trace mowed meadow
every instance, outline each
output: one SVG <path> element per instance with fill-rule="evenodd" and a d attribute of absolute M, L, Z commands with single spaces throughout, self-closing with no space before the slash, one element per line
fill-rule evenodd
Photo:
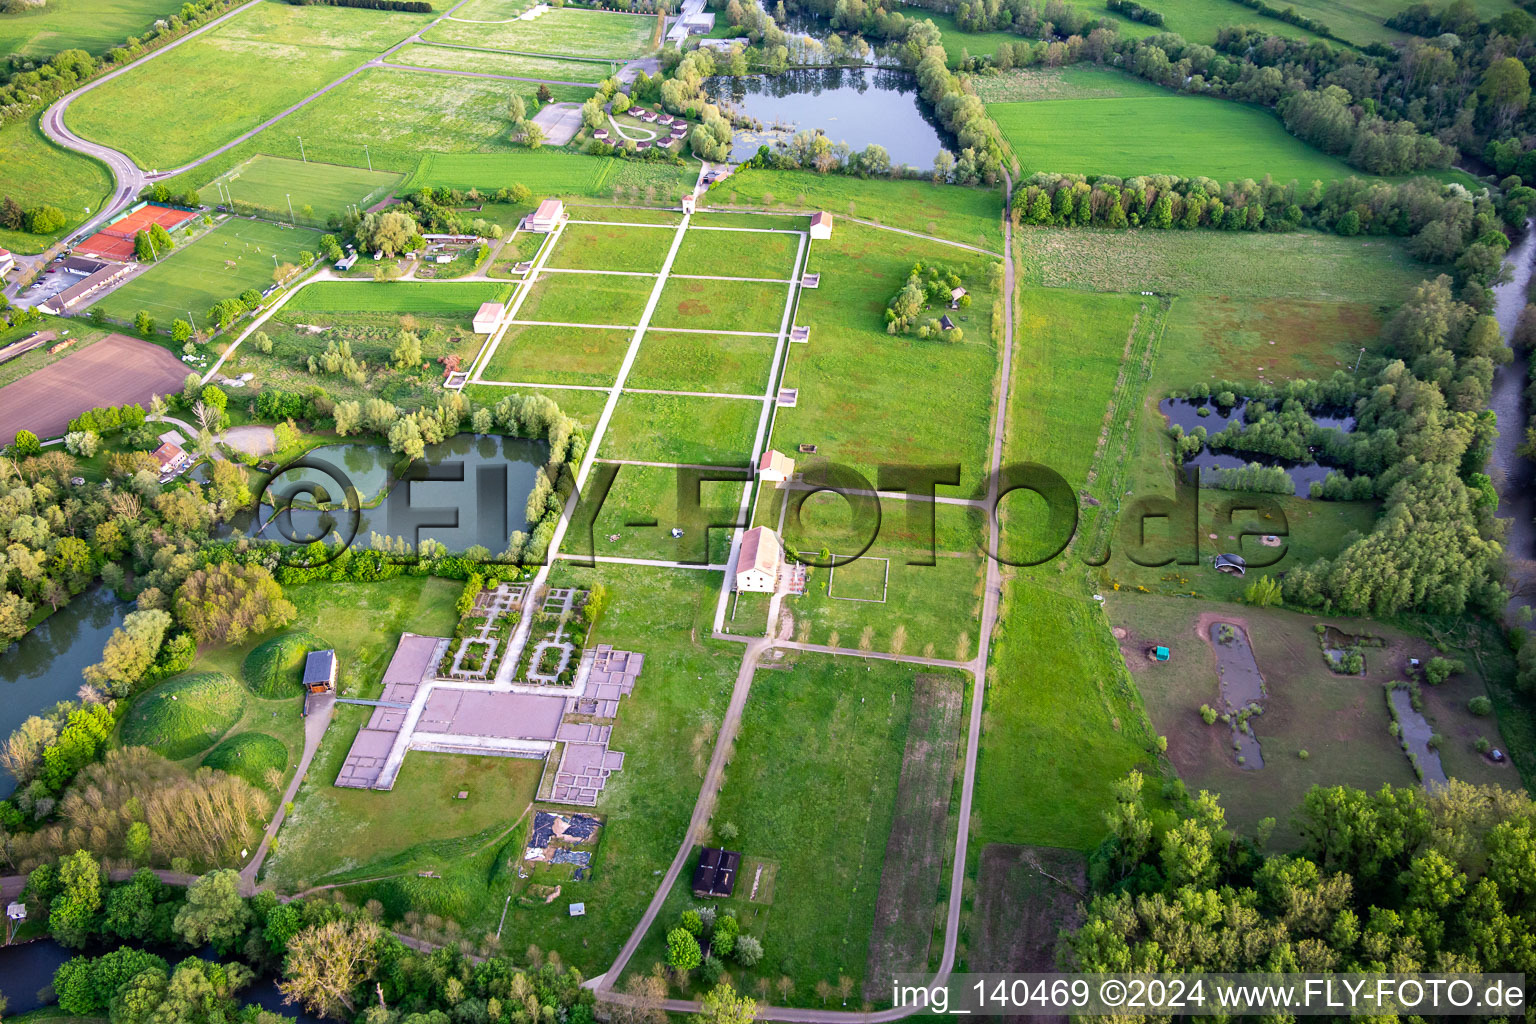
<path fill-rule="evenodd" d="M 1211 97 L 1178 94 L 1112 70 L 1085 67 L 1054 71 L 1028 71 L 984 85 L 987 109 L 1018 155 L 1026 174 L 1039 171 L 1130 176 L 1150 174 L 1201 175 L 1224 181 L 1271 176 L 1278 181 L 1346 178 L 1359 173 L 1290 135 L 1275 115 L 1263 109 Z"/>
<path fill-rule="evenodd" d="M 0 246 L 18 253 L 33 253 L 42 251 L 86 217 L 86 210 L 96 211 L 112 192 L 113 181 L 105 166 L 91 158 L 64 150 L 44 137 L 35 117 L 0 126 L 0 197 L 9 196 L 25 209 L 45 204 L 55 206 L 65 213 L 67 227 L 54 235 L 40 235 L 0 228 Z"/>
<path fill-rule="evenodd" d="M 428 15 L 351 9 L 317 5 L 297 6 L 273 1 L 252 6 L 220 25 L 140 64 L 83 94 L 67 109 L 67 125 L 83 136 L 121 150 L 146 169 L 168 169 L 204 155 L 383 52 L 426 24 Z"/>

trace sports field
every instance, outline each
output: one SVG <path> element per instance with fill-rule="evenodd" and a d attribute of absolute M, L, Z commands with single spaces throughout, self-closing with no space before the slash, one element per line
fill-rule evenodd
<path fill-rule="evenodd" d="M 179 390 L 189 369 L 161 346 L 114 333 L 87 348 L 40 369 L 0 389 L 0 437 L 13 438 L 19 429 L 28 429 L 45 439 L 63 434 L 72 419 L 90 408 L 133 403 L 148 404 L 150 396 Z"/>
<path fill-rule="evenodd" d="M 390 63 L 422 67 L 594 84 L 613 72 L 617 62 L 560 59 L 477 49 L 411 44 L 392 54 L 389 59 Z"/>
<path fill-rule="evenodd" d="M 163 329 L 175 318 L 184 318 L 190 313 L 201 328 L 208 310 L 216 302 L 233 297 L 250 288 L 261 290 L 272 284 L 278 266 L 297 264 L 301 250 L 315 251 L 320 233 L 306 228 L 287 228 L 266 222 L 232 219 L 191 244 L 177 247 L 170 256 L 101 299 L 99 304 L 109 316 L 130 321 L 139 309 L 148 310 Z"/>
<path fill-rule="evenodd" d="M 0 228 L 0 246 L 18 253 L 40 252 L 84 219 L 86 207 L 95 212 L 112 191 L 112 180 L 105 167 L 93 159 L 64 150 L 47 140 L 36 126 L 36 117 L 0 126 L 0 199 L 8 195 L 24 208 L 47 204 L 54 205 L 67 215 L 69 228 L 54 235 L 44 236 Z"/>
<path fill-rule="evenodd" d="M 670 227 L 633 227 L 609 224 L 570 223 L 565 226 L 545 265 L 552 268 L 596 269 L 655 274 L 659 273 L 677 232 Z"/>
<path fill-rule="evenodd" d="M 120 149 L 146 169 L 166 169 L 201 156 L 296 102 L 412 33 L 428 19 L 425 15 L 323 6 L 264 3 L 248 8 L 221 25 L 85 93 L 70 106 L 65 117 L 70 127 L 84 136 Z"/>
<path fill-rule="evenodd" d="M 218 184 L 223 186 L 239 212 L 256 211 L 285 220 L 290 217 L 290 207 L 299 222 L 322 223 L 329 214 L 340 214 L 353 203 L 364 210 L 396 188 L 402 179 L 401 174 L 316 162 L 305 162 L 264 155 L 258 155 L 203 185 L 199 191 L 213 193 L 200 196 L 207 203 L 218 202 Z"/>
<path fill-rule="evenodd" d="M 0 14 L 0 53 L 17 55 L 40 62 L 65 49 L 78 48 L 97 56 L 122 43 L 129 37 L 142 35 L 157 19 L 169 17 L 180 10 L 180 0 L 50 0 L 45 4 Z"/>
<path fill-rule="evenodd" d="M 490 301 L 505 302 L 510 296 L 512 286 L 493 282 L 451 282 L 437 283 L 415 282 L 322 282 L 307 285 L 285 307 L 286 311 L 323 313 L 359 312 L 418 313 L 451 315 L 476 310 L 480 304 Z"/>
<path fill-rule="evenodd" d="M 987 109 L 1020 157 L 1026 174 L 1038 171 L 1111 174 L 1129 176 L 1148 174 L 1202 175 L 1225 181 L 1270 176 L 1279 181 L 1344 178 L 1359 175 L 1345 164 L 1314 149 L 1287 133 L 1279 119 L 1268 111 L 1220 99 L 1169 92 L 1109 70 L 1074 69 L 1073 78 L 1079 88 L 1097 87 L 1099 94 L 1089 98 L 987 103 Z"/>
<path fill-rule="evenodd" d="M 536 54 L 628 59 L 650 52 L 657 25 L 657 16 L 624 14 L 569 8 L 552 9 L 527 22 L 512 13 L 518 5 L 509 5 L 507 0 L 472 0 L 423 36 L 429 42 L 440 42 L 502 49 Z"/>

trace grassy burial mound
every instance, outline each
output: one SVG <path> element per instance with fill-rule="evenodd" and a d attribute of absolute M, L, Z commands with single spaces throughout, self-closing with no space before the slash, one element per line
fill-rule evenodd
<path fill-rule="evenodd" d="M 241 777 L 258 787 L 267 787 L 269 774 L 276 771 L 271 788 L 277 788 L 287 766 L 289 754 L 287 747 L 278 738 L 262 733 L 245 731 L 221 743 L 204 758 L 203 765 Z"/>
<path fill-rule="evenodd" d="M 325 643 L 306 631 L 291 631 L 277 636 L 258 645 L 247 656 L 243 665 L 243 676 L 247 685 L 257 696 L 270 699 L 297 696 L 302 690 L 302 672 L 309 651 L 325 648 Z"/>
<path fill-rule="evenodd" d="M 149 747 L 169 760 L 180 760 L 213 746 L 240 718 L 247 704 L 247 692 L 238 681 L 220 672 L 198 672 L 178 676 L 148 691 L 135 704 L 122 724 L 121 737 L 125 745 Z"/>

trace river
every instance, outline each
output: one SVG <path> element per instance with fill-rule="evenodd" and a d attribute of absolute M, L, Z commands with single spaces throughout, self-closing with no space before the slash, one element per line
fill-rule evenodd
<path fill-rule="evenodd" d="M 1524 437 L 1528 411 L 1524 393 L 1529 377 L 1529 358 L 1517 352 L 1513 361 L 1496 369 L 1490 405 L 1498 417 L 1499 433 L 1490 461 L 1490 471 L 1500 495 L 1497 515 L 1508 522 L 1505 544 L 1509 561 L 1512 598 L 1509 611 L 1536 603 L 1536 496 L 1533 492 L 1532 465 L 1516 453 Z M 1531 221 L 1521 241 L 1509 250 L 1505 261 L 1511 272 L 1511 281 L 1494 288 L 1496 315 L 1507 345 L 1526 302 L 1536 251 L 1536 221 Z"/>
<path fill-rule="evenodd" d="M 105 587 L 97 587 L 81 593 L 0 654 L 0 736 L 1 742 L 27 718 L 48 708 L 61 700 L 74 699 L 83 680 L 82 668 L 99 661 L 106 641 L 132 607 L 118 600 Z M 13 793 L 15 782 L 9 773 L 0 770 L 0 799 Z"/>

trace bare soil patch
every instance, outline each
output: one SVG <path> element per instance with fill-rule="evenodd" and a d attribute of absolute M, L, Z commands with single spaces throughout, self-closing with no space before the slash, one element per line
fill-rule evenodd
<path fill-rule="evenodd" d="M 21 429 L 29 429 L 42 438 L 62 436 L 71 420 L 92 408 L 136 403 L 147 404 L 152 395 L 178 391 L 189 371 L 177 358 L 161 347 L 120 334 L 113 335 L 0 389 L 0 437 L 8 441 Z"/>
<path fill-rule="evenodd" d="M 1046 973 L 1056 971 L 1058 934 L 1081 924 L 1082 893 L 1086 891 L 1086 859 L 1080 851 L 1043 847 L 989 844 L 982 850 L 971 930 L 969 971 Z"/>
<path fill-rule="evenodd" d="M 963 687 L 958 676 L 918 674 L 897 794 L 895 815 L 888 838 L 865 976 L 865 997 L 872 1000 L 888 991 L 893 973 L 922 972 L 927 970 L 935 920 L 935 898 L 949 837 L 948 818 L 957 754 Z"/>

